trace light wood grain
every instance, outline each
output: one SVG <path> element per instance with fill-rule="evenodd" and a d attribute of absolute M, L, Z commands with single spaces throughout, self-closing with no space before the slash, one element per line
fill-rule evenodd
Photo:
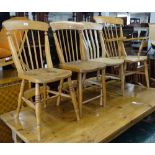
<path fill-rule="evenodd" d="M 51 104 L 48 104 L 49 108 L 43 109 L 41 123 L 43 127 L 42 130 L 42 136 L 40 142 L 46 143 L 48 142 L 52 143 L 57 142 L 65 143 L 70 142 L 108 142 L 113 139 L 120 134 L 151 113 L 155 110 L 155 103 L 154 101 L 155 97 L 154 92 L 155 90 L 150 88 L 148 89 L 143 87 L 137 86 L 130 84 L 126 84 L 125 88 L 125 95 L 123 98 L 120 94 L 118 89 L 119 83 L 114 82 L 107 85 L 107 103 L 105 108 L 98 106 L 99 102 L 99 99 L 88 104 L 83 104 L 83 118 L 77 123 L 72 116 L 74 112 L 72 108 L 69 103 L 69 100 L 64 100 L 62 104 L 58 108 L 55 104 L 55 100 L 47 101 Z M 37 138 L 37 134 L 35 117 L 33 111 L 29 108 L 24 108 L 20 114 L 20 118 L 18 122 L 15 121 L 15 111 L 10 112 L 2 115 L 1 118 L 24 142 L 38 142 Z M 91 96 L 98 92 L 94 89 L 89 88 L 85 92 L 85 96 L 89 97 L 91 94 Z"/>
<path fill-rule="evenodd" d="M 104 22 L 105 23 L 116 24 L 123 25 L 123 19 L 114 17 L 104 16 L 94 16 L 94 20 L 98 23 L 102 24 Z"/>
<path fill-rule="evenodd" d="M 21 30 L 28 30 L 26 29 L 37 30 L 35 29 L 43 31 L 48 31 L 49 25 L 47 23 L 43 22 L 35 21 L 36 22 L 32 21 L 24 20 L 20 21 L 18 20 L 15 20 L 11 21 L 7 21 L 3 22 L 3 26 L 8 30 L 10 31 L 13 30 L 18 30 L 16 29 Z"/>

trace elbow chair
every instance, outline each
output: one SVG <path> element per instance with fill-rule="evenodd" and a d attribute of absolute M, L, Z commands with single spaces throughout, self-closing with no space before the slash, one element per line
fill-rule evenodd
<path fill-rule="evenodd" d="M 124 71 L 125 77 L 131 75 L 137 74 L 141 74 L 145 75 L 146 83 L 146 85 L 149 89 L 149 82 L 148 69 L 147 60 L 147 56 L 142 56 L 140 55 L 144 44 L 147 37 L 137 38 L 131 38 L 127 39 L 123 36 L 123 32 L 122 28 L 123 24 L 123 20 L 120 18 L 111 17 L 105 16 L 95 16 L 94 18 L 96 22 L 102 24 L 103 26 L 103 38 L 104 36 L 105 47 L 111 57 L 119 58 L 123 58 L 124 60 Z M 132 41 L 135 40 L 142 40 L 141 44 L 139 48 L 138 54 L 136 56 L 134 55 L 129 55 L 127 54 L 124 46 L 124 42 L 127 41 Z M 129 70 L 127 69 L 127 65 L 135 65 L 137 66 L 135 70 Z M 141 67 L 139 67 L 139 63 L 143 64 L 143 66 Z M 115 53 L 119 53 L 117 55 L 116 57 Z"/>

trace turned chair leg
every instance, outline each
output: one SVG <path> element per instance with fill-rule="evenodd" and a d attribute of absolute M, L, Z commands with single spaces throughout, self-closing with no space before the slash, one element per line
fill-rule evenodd
<path fill-rule="evenodd" d="M 40 141 L 41 137 L 40 121 L 41 117 L 40 118 L 41 112 L 41 105 L 40 94 L 39 85 L 37 82 L 35 85 L 35 109 L 37 124 L 37 131 L 38 141 Z"/>
<path fill-rule="evenodd" d="M 127 63 L 125 61 L 123 65 L 124 67 L 124 86 L 126 82 L 126 74 L 127 70 L 126 72 L 127 68 Z"/>
<path fill-rule="evenodd" d="M 47 84 L 45 84 L 47 83 L 43 84 L 43 100 L 44 106 L 46 109 L 47 105 Z"/>
<path fill-rule="evenodd" d="M 146 84 L 149 89 L 149 79 L 148 68 L 147 61 L 144 61 L 144 68 L 145 74 Z"/>
<path fill-rule="evenodd" d="M 124 66 L 125 65 L 121 64 L 120 69 L 120 73 L 121 85 L 122 95 L 124 96 L 125 82 L 125 77 Z"/>
<path fill-rule="evenodd" d="M 19 113 L 21 109 L 22 105 L 22 98 L 24 90 L 25 84 L 25 80 L 22 80 L 21 84 L 20 91 L 18 99 L 18 104 L 16 114 L 16 118 L 19 118 Z"/>
<path fill-rule="evenodd" d="M 82 117 L 82 102 L 83 98 L 82 85 L 82 73 L 78 73 L 78 82 L 77 80 L 78 84 L 78 101 L 79 109 L 80 117 Z"/>
<path fill-rule="evenodd" d="M 72 85 L 71 79 L 69 76 L 68 81 L 68 82 L 70 94 L 74 108 L 77 120 L 79 121 L 80 119 L 79 113 L 78 104 L 75 93 L 74 89 Z"/>
<path fill-rule="evenodd" d="M 58 96 L 56 105 L 59 106 L 60 105 L 61 97 L 62 90 L 64 79 L 61 79 L 60 82 L 59 86 L 59 90 L 58 93 L 59 91 L 59 96 Z"/>
<path fill-rule="evenodd" d="M 105 70 L 104 68 L 101 72 L 101 92 L 102 90 L 101 95 L 100 105 L 104 107 L 105 107 L 106 103 L 106 81 Z"/>

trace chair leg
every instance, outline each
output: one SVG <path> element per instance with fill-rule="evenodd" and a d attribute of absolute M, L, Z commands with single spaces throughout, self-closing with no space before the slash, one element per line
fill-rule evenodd
<path fill-rule="evenodd" d="M 22 105 L 22 98 L 24 90 L 25 82 L 25 80 L 22 80 L 21 84 L 20 91 L 18 99 L 18 104 L 16 114 L 16 118 L 19 118 L 19 113 L 21 109 Z"/>
<path fill-rule="evenodd" d="M 59 106 L 60 104 L 61 96 L 62 90 L 64 79 L 61 79 L 60 82 L 59 86 L 59 90 L 58 93 L 59 91 L 59 96 L 58 96 L 56 105 Z"/>
<path fill-rule="evenodd" d="M 80 119 L 78 107 L 78 102 L 77 102 L 75 93 L 74 89 L 72 85 L 71 79 L 69 76 L 68 81 L 68 82 L 70 94 L 74 108 L 77 120 L 79 121 Z"/>
<path fill-rule="evenodd" d="M 144 61 L 144 64 L 145 76 L 147 87 L 148 89 L 149 87 L 149 79 L 148 68 L 147 61 Z"/>
<path fill-rule="evenodd" d="M 43 99 L 45 109 L 47 106 L 47 84 L 43 84 L 43 90 L 44 88 L 43 92 L 44 90 L 43 94 Z"/>
<path fill-rule="evenodd" d="M 99 80 L 100 74 L 100 69 L 99 71 L 98 69 L 97 74 L 96 80 Z"/>
<path fill-rule="evenodd" d="M 82 85 L 82 73 L 78 73 L 78 101 L 79 109 L 80 117 L 82 117 L 82 102 L 83 98 Z"/>
<path fill-rule="evenodd" d="M 121 64 L 120 67 L 120 72 L 121 86 L 122 94 L 124 97 L 124 93 L 125 85 L 124 87 L 125 83 L 125 77 L 124 68 L 124 64 Z"/>
<path fill-rule="evenodd" d="M 124 65 L 124 86 L 126 82 L 126 76 L 127 64 L 125 61 L 123 65 Z"/>
<path fill-rule="evenodd" d="M 37 124 L 37 132 L 38 140 L 39 142 L 41 138 L 40 134 L 41 136 L 40 132 L 41 134 L 40 126 L 40 122 L 41 108 L 40 92 L 39 88 L 39 84 L 37 82 L 35 85 L 35 109 Z"/>
<path fill-rule="evenodd" d="M 104 68 L 101 72 L 101 86 L 102 84 L 101 88 L 102 92 L 101 94 L 101 98 L 100 105 L 104 107 L 105 107 L 106 103 L 106 79 L 105 74 L 105 70 Z"/>

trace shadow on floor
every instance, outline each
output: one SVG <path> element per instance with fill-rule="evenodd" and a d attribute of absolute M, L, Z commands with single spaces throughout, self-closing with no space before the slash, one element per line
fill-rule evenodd
<path fill-rule="evenodd" d="M 110 142 L 113 143 L 155 143 L 155 113 L 152 114 L 143 120 L 132 127 L 115 139 Z"/>

